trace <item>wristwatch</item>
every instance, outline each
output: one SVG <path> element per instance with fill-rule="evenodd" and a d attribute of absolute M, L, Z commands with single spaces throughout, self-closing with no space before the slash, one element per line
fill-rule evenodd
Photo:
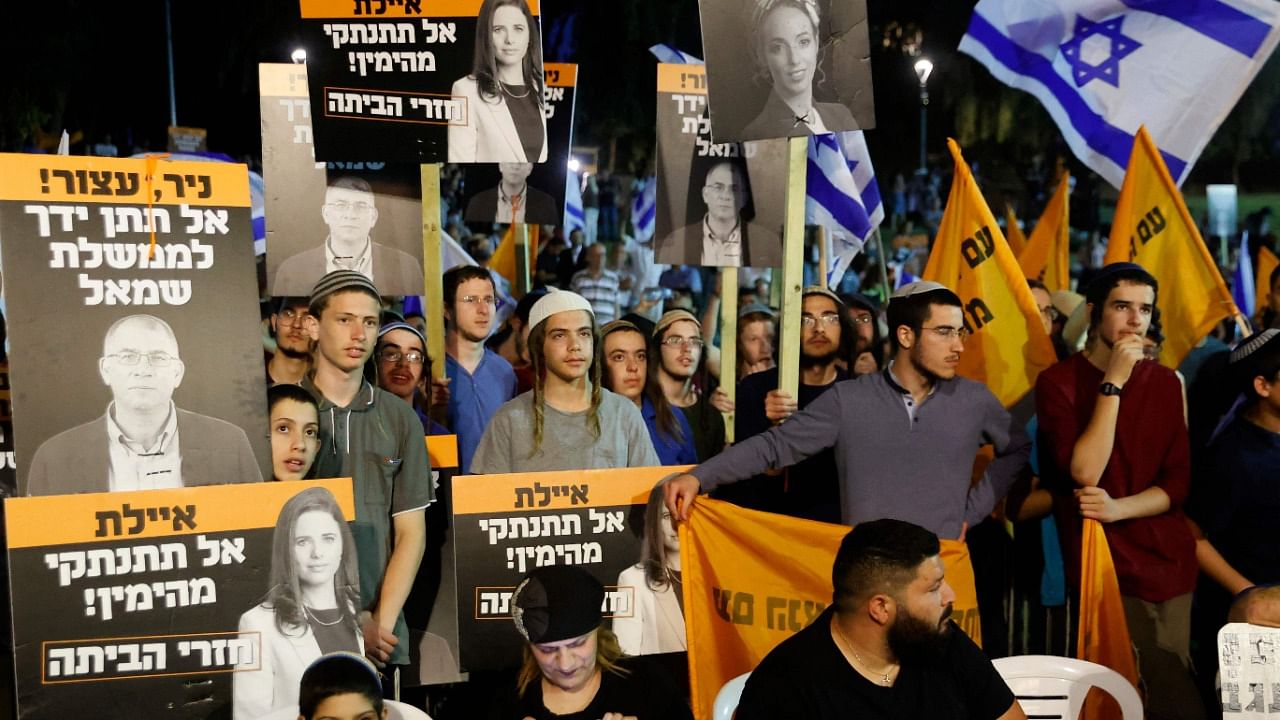
<path fill-rule="evenodd" d="M 1099 393 L 1104 396 L 1120 396 L 1122 393 L 1122 387 L 1110 382 L 1103 382 L 1099 388 Z"/>

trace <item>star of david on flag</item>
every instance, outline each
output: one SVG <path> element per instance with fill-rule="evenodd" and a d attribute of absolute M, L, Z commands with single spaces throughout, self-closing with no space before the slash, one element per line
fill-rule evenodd
<path fill-rule="evenodd" d="M 1015 0 L 979 0 L 959 49 L 984 65 L 1000 81 L 1035 95 L 1050 113 L 1076 157 L 1119 189 L 1138 128 L 1145 124 L 1175 182 L 1181 184 L 1211 137 L 1280 41 L 1280 2 L 1271 0 Z"/>

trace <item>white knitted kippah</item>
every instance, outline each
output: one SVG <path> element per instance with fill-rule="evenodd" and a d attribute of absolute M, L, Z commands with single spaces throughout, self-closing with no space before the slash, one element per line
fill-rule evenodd
<path fill-rule="evenodd" d="M 582 310 L 595 315 L 592 306 L 585 298 L 575 292 L 549 288 L 547 294 L 537 301 L 530 310 L 528 325 L 531 329 L 535 327 L 541 322 L 552 315 L 567 311 Z"/>
<path fill-rule="evenodd" d="M 1257 333 L 1252 336 L 1241 341 L 1239 345 L 1231 352 L 1229 364 L 1236 365 L 1263 348 L 1280 334 L 1280 329 L 1271 328 Z"/>

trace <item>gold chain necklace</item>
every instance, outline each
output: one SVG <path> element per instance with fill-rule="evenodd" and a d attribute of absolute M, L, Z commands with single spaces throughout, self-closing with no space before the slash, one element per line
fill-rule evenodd
<path fill-rule="evenodd" d="M 834 617 L 832 621 L 838 635 L 853 656 L 856 662 L 865 670 L 873 675 L 879 675 L 881 684 L 886 687 L 891 686 L 890 674 L 893 669 L 893 664 L 890 665 L 888 671 L 881 672 L 873 670 L 865 662 L 849 640 L 845 635 L 837 620 Z"/>

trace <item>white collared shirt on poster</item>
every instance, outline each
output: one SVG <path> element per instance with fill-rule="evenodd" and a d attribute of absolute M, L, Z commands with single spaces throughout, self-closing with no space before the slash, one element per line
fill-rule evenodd
<path fill-rule="evenodd" d="M 340 256 L 335 253 L 332 243 L 332 238 L 327 238 L 325 243 L 326 259 L 326 273 L 342 270 L 354 270 L 373 280 L 372 261 L 372 244 L 370 239 L 366 238 L 365 243 L 361 251 L 353 256 Z"/>
<path fill-rule="evenodd" d="M 717 235 L 710 227 L 709 220 L 704 218 L 703 227 L 703 239 L 701 265 L 723 267 L 739 267 L 741 263 L 741 223 L 739 222 L 724 236 Z"/>
<path fill-rule="evenodd" d="M 182 488 L 181 455 L 175 405 L 170 401 L 168 418 L 156 440 L 149 446 L 144 446 L 128 438 L 116 421 L 114 402 L 108 409 L 106 416 L 110 465 L 108 469 L 110 492 L 123 491 Z"/>

